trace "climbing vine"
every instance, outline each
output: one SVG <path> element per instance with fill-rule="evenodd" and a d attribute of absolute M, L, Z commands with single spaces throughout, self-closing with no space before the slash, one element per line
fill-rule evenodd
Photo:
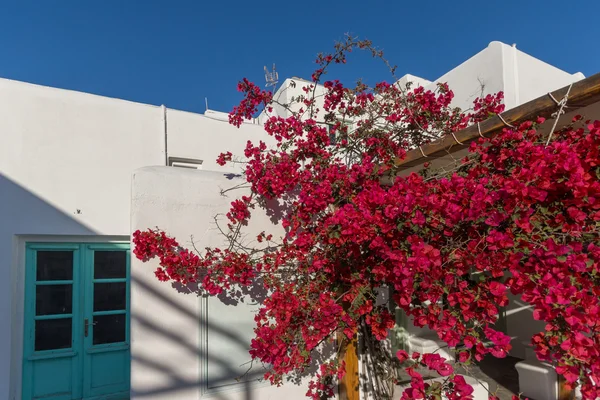
<path fill-rule="evenodd" d="M 408 150 L 477 123 L 504 110 L 502 93 L 477 97 L 471 110 L 462 111 L 451 106 L 453 92 L 443 83 L 435 91 L 383 82 L 371 87 L 360 82 L 350 89 L 338 81 L 324 79 L 331 66 L 346 63 L 348 53 L 360 48 L 387 62 L 372 43 L 348 37 L 330 54 L 318 55 L 316 72 L 291 104 L 279 104 L 272 94 L 244 79 L 238 87 L 245 97 L 229 116 L 236 127 L 262 110 L 266 116 L 264 128 L 271 142 L 248 143 L 242 158 L 250 193 L 232 202 L 225 233 L 231 245 L 199 251 L 182 248 L 176 240 L 160 229 L 134 232 L 135 255 L 142 260 L 158 259 L 157 279 L 196 285 L 199 293 L 217 296 L 239 286 L 255 285 L 259 276 L 268 294 L 256 315 L 255 337 L 250 344 L 250 355 L 270 367 L 264 378 L 279 386 L 287 374 L 306 370 L 318 348 L 341 332 L 351 339 L 364 325 L 375 341 L 384 341 L 395 322 L 388 306 L 376 303 L 378 290 L 388 287 L 395 307 L 401 308 L 419 326 L 429 326 L 451 349 L 460 346 L 455 363 L 470 364 L 486 356 L 505 357 L 511 348 L 510 337 L 495 329 L 500 307 L 507 306 L 509 291 L 533 307 L 533 317 L 546 323 L 545 329 L 531 338 L 539 359 L 552 362 L 571 387 L 579 384 L 585 399 L 600 397 L 600 237 L 600 122 L 576 117 L 572 124 L 554 133 L 551 141 L 538 129 L 544 118 L 507 128 L 493 138 L 481 138 L 470 145 L 468 156 L 440 172 L 427 165 L 419 174 L 402 175 L 398 165 Z M 411 387 L 403 393 L 402 399 L 468 398 L 473 390 L 455 370 L 456 365 L 437 354 L 408 354 L 400 349 L 395 357 L 411 377 Z M 285 210 L 283 236 L 263 231 L 252 249 L 242 243 L 242 233 L 255 210 L 276 203 Z M 321 363 L 306 395 L 314 399 L 333 395 L 335 380 L 344 375 L 344 364 L 335 358 Z M 425 381 L 419 367 L 426 367 L 447 378 L 437 385 Z M 218 157 L 219 164 L 241 160 L 228 151 Z M 284 117 L 273 112 L 275 105 L 288 111 Z M 316 94 L 321 84 L 324 94 Z"/>

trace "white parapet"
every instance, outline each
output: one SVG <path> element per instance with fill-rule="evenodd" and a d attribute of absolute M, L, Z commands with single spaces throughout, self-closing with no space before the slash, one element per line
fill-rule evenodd
<path fill-rule="evenodd" d="M 454 356 L 448 348 L 446 343 L 434 336 L 424 337 L 417 336 L 413 336 L 408 339 L 408 350 L 410 355 L 414 352 L 418 352 L 421 354 L 435 353 L 439 355 L 449 361 L 454 361 Z"/>
<path fill-rule="evenodd" d="M 549 400 L 557 398 L 558 394 L 557 374 L 553 366 L 549 364 L 540 362 L 536 360 L 524 360 L 514 365 L 518 372 L 519 380 L 519 389 L 524 397 L 532 398 L 542 400 L 548 399 Z"/>

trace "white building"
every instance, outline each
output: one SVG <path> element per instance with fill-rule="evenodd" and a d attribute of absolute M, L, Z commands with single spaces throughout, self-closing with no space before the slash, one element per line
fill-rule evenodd
<path fill-rule="evenodd" d="M 193 235 L 197 248 L 218 244 L 211 217 L 226 210 L 231 199 L 221 197 L 218 189 L 231 186 L 241 168 L 216 166 L 215 159 L 222 150 L 242 154 L 247 140 L 268 140 L 259 122 L 244 124 L 240 130 L 228 124 L 222 113 L 208 111 L 203 115 L 71 91 L 0 79 L 0 270 L 4 276 L 0 288 L 0 399 L 110 399 L 131 398 L 180 399 L 212 397 L 227 399 L 303 399 L 306 389 L 290 385 L 277 389 L 261 383 L 233 381 L 247 369 L 247 344 L 252 332 L 251 305 L 225 306 L 214 299 L 208 300 L 182 294 L 154 279 L 153 268 L 128 256 L 129 235 L 133 230 L 159 226 L 182 240 Z M 454 104 L 466 108 L 480 93 L 483 82 L 486 94 L 503 90 L 508 109 L 581 79 L 584 75 L 566 73 L 501 42 L 492 42 L 487 48 L 433 82 L 410 76 L 402 77 L 433 88 L 436 82 L 447 82 L 456 95 Z M 526 311 L 508 315 L 508 333 L 515 337 L 514 355 L 524 357 L 522 342 L 536 328 L 519 322 Z M 275 95 L 292 96 L 302 85 L 292 88 L 288 78 Z M 173 168 L 168 165 L 192 167 L 198 170 Z"/>

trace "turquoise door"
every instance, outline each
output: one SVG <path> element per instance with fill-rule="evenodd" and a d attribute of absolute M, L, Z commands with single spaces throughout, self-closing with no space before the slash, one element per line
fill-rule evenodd
<path fill-rule="evenodd" d="M 38 399 L 58 400 L 91 399 L 128 399 L 130 383 L 129 316 L 129 246 L 125 244 L 72 244 L 28 243 L 26 251 L 25 319 L 24 333 L 23 400 Z"/>

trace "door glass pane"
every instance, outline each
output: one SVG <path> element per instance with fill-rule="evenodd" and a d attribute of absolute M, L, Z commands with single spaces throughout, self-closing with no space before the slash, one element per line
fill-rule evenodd
<path fill-rule="evenodd" d="M 126 282 L 114 282 L 110 283 L 94 283 L 94 311 L 122 310 L 126 309 Z"/>
<path fill-rule="evenodd" d="M 35 321 L 35 351 L 41 351 L 46 350 L 71 348 L 72 336 L 72 322 L 71 318 L 60 318 L 62 319 L 41 320 Z"/>
<path fill-rule="evenodd" d="M 120 278 L 126 278 L 126 257 L 127 253 L 124 251 L 94 251 L 94 278 L 97 279 Z"/>
<path fill-rule="evenodd" d="M 73 251 L 37 251 L 36 280 L 39 281 L 64 280 L 73 280 Z"/>
<path fill-rule="evenodd" d="M 72 311 L 72 285 L 69 284 L 59 285 L 36 285 L 36 315 L 65 314 L 70 314 Z"/>
<path fill-rule="evenodd" d="M 111 315 L 95 316 L 94 318 L 93 345 L 108 343 L 125 342 L 126 314 L 118 314 L 116 315 Z"/>

